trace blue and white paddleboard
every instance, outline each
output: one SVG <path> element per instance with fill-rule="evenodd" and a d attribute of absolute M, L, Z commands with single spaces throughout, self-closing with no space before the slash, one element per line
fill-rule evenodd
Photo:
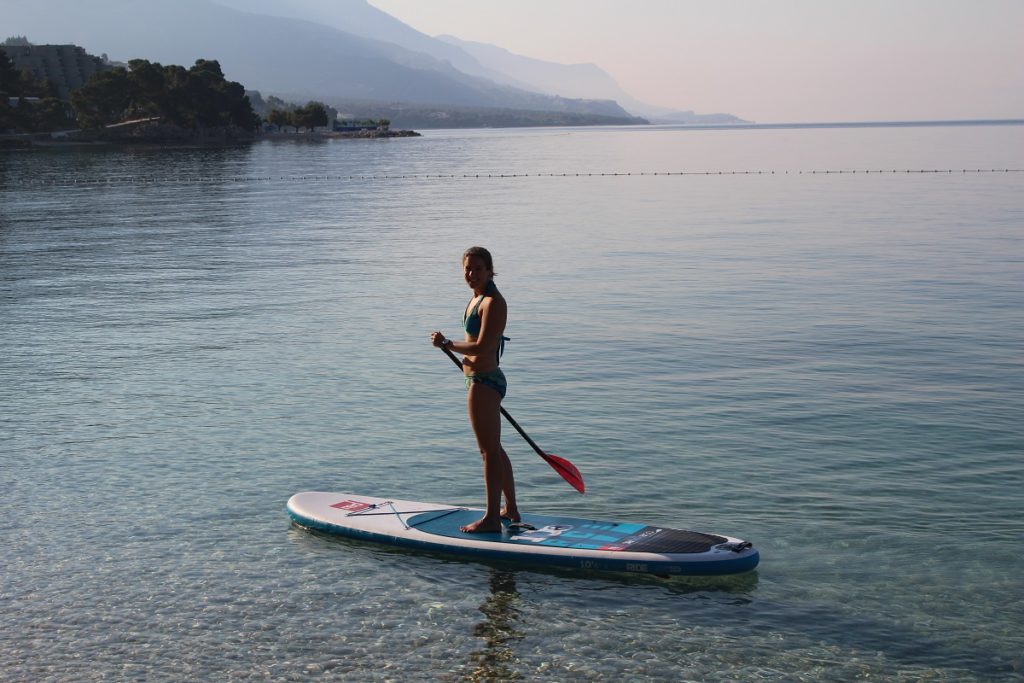
<path fill-rule="evenodd" d="M 748 542 L 732 537 L 641 524 L 528 514 L 523 515 L 522 526 L 505 525 L 500 533 L 463 533 L 458 528 L 480 518 L 484 512 L 479 509 L 330 492 L 302 492 L 294 495 L 287 503 L 287 512 L 296 524 L 317 531 L 424 551 L 450 554 L 468 558 L 502 560 L 537 565 L 552 565 L 588 570 L 646 573 L 658 575 L 718 575 L 744 572 L 755 568 L 759 560 L 758 551 Z"/>

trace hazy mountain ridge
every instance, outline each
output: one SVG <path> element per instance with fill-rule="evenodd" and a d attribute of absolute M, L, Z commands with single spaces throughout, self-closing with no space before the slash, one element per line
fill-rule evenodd
<path fill-rule="evenodd" d="M 456 78 L 467 76 L 488 79 L 488 87 L 496 86 L 533 93 L 526 104 L 530 109 L 600 114 L 607 116 L 631 116 L 630 112 L 622 107 L 620 98 L 630 98 L 621 88 L 547 87 L 532 81 L 518 79 L 507 70 L 485 62 L 459 44 L 458 39 L 445 40 L 422 33 L 363 0 L 336 0 L 326 5 L 316 0 L 213 0 L 219 4 L 250 12 L 312 21 L 357 35 L 395 45 L 417 54 L 434 58 L 439 66 L 457 74 Z M 562 80 L 570 84 L 579 79 L 580 74 L 569 72 Z M 586 65 L 606 80 L 611 81 L 610 77 L 593 65 Z M 537 93 L 558 98 L 554 102 L 537 97 Z M 574 100 L 587 101 L 571 105 Z M 417 66 L 414 59 L 409 65 Z"/>
<path fill-rule="evenodd" d="M 499 85 L 569 99 L 613 101 L 631 114 L 673 123 L 737 123 L 743 120 L 728 114 L 697 114 L 692 111 L 675 111 L 670 108 L 640 102 L 622 88 L 610 75 L 594 63 L 560 64 L 517 54 L 498 46 L 465 40 L 451 35 L 428 36 L 363 0 L 335 0 L 327 5 L 317 0 L 214 0 L 220 4 L 251 12 L 310 20 L 361 36 L 394 44 L 411 51 L 430 56 L 442 63 L 446 62 L 464 74 L 486 78 Z"/>
<path fill-rule="evenodd" d="M 50 0 L 45 3 L 4 3 L 5 31 L 27 35 L 35 43 L 73 43 L 123 62 L 137 57 L 167 64 L 191 65 L 198 58 L 217 59 L 228 76 L 251 89 L 291 99 L 372 100 L 426 104 L 587 113 L 636 122 L 615 102 L 556 98 L 500 85 L 455 69 L 451 63 L 392 43 L 360 36 L 307 20 L 244 12 L 206 0 L 180 0 L 172 5 L 161 0 L 112 0 L 101 5 L 70 0 Z M 347 6 L 371 8 L 363 1 L 349 1 Z"/>
<path fill-rule="evenodd" d="M 397 45 L 406 49 L 428 55 L 441 62 L 447 62 L 463 74 L 487 78 L 497 83 L 519 87 L 524 85 L 506 82 L 504 75 L 485 68 L 473 57 L 457 46 L 430 37 L 371 5 L 365 0 L 335 0 L 327 5 L 317 0 L 214 0 L 218 4 L 247 12 L 311 21 L 356 35 Z"/>
<path fill-rule="evenodd" d="M 475 113 L 481 108 L 559 112 L 603 117 L 598 123 L 644 123 L 634 115 L 655 116 L 670 122 L 740 122 L 735 117 L 677 112 L 636 101 L 605 72 L 593 64 L 562 65 L 513 54 L 499 47 L 460 40 L 450 36 L 435 38 L 420 32 L 362 0 L 335 0 L 327 4 L 313 0 L 182 0 L 172 5 L 161 0 L 108 0 L 102 3 L 83 3 L 78 0 L 48 0 L 44 3 L 5 2 L 5 24 L 14 32 L 29 35 L 34 42 L 73 43 L 122 61 L 137 58 L 189 66 L 198 58 L 217 59 L 229 77 L 252 89 L 294 100 L 405 102 L 417 106 L 410 109 L 459 107 Z"/>
<path fill-rule="evenodd" d="M 669 108 L 640 102 L 630 95 L 606 72 L 595 64 L 560 64 L 517 54 L 495 45 L 463 40 L 451 35 L 439 35 L 436 39 L 460 48 L 472 56 L 486 69 L 503 73 L 513 82 L 527 88 L 533 88 L 549 94 L 570 97 L 583 97 L 602 98 L 614 100 L 632 114 L 663 123 L 745 123 L 742 119 L 727 113 L 697 114 L 692 111 L 676 111 Z"/>
<path fill-rule="evenodd" d="M 449 35 L 441 35 L 436 38 L 447 44 L 456 46 L 472 56 L 481 64 L 505 75 L 509 78 L 545 93 L 567 97 L 592 97 L 619 101 L 633 99 L 607 73 L 594 64 L 560 64 L 516 54 L 499 46 L 465 40 Z"/>

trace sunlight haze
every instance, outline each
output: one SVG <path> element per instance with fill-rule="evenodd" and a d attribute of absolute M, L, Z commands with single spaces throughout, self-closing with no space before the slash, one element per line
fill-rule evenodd
<path fill-rule="evenodd" d="M 429 35 L 449 34 L 465 40 L 494 44 L 521 55 L 563 63 L 593 62 L 609 73 L 625 90 L 641 101 L 678 109 L 727 113 L 758 122 L 905 120 L 1020 118 L 1024 115 L 1024 3 L 1017 0 L 905 0 L 898 2 L 863 0 L 708 3 L 689 0 L 644 0 L 628 4 L 602 0 L 372 0 L 371 4 Z"/>

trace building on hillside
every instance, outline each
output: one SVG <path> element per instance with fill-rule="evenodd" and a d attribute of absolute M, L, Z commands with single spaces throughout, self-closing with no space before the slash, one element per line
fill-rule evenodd
<path fill-rule="evenodd" d="M 69 45 L 7 45 L 1 46 L 18 70 L 28 70 L 37 78 L 51 81 L 56 87 L 60 99 L 67 100 L 71 92 L 82 86 L 91 75 L 99 71 L 111 68 L 102 58 L 90 55 L 80 46 Z"/>

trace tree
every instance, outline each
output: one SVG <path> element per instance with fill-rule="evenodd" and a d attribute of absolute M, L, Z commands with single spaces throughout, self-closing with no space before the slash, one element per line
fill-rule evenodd
<path fill-rule="evenodd" d="M 164 76 L 164 90 L 161 96 L 161 105 L 159 112 L 162 117 L 169 122 L 184 127 L 193 127 L 195 123 L 195 109 L 192 100 L 184 95 L 188 87 L 189 77 L 188 71 L 179 65 L 169 65 L 163 68 Z"/>
<path fill-rule="evenodd" d="M 48 131 L 68 127 L 70 122 L 64 104 L 56 96 L 56 89 L 49 80 L 37 80 L 29 70 L 17 70 L 5 51 L 0 47 L 0 130 Z M 9 98 L 18 98 L 13 108 L 9 103 Z M 13 39 L 8 39 L 7 44 L 16 44 Z M 39 98 L 38 101 L 26 98 Z"/>
<path fill-rule="evenodd" d="M 326 126 L 328 123 L 328 115 L 325 105 L 319 102 L 311 101 L 304 106 L 297 109 L 293 112 L 293 121 L 296 126 L 310 129 L 320 126 Z"/>
<path fill-rule="evenodd" d="M 267 121 L 272 124 L 282 127 L 292 125 L 291 116 L 289 112 L 278 109 L 273 109 L 267 117 Z"/>
<path fill-rule="evenodd" d="M 166 88 L 164 68 L 158 63 L 152 63 L 146 60 L 137 59 L 129 61 L 128 81 L 130 86 L 130 102 L 128 115 L 132 117 L 151 116 L 159 115 L 166 107 Z"/>
<path fill-rule="evenodd" d="M 21 94 L 19 89 L 20 73 L 14 66 L 13 62 L 8 56 L 5 50 L 0 47 L 0 92 L 7 96 L 17 96 Z"/>
<path fill-rule="evenodd" d="M 72 102 L 84 127 L 97 127 L 133 118 L 158 116 L 167 122 L 181 127 L 194 129 L 232 125 L 249 130 L 255 129 L 259 122 L 241 84 L 225 80 L 218 61 L 199 59 L 191 69 L 176 65 L 165 66 L 140 59 L 129 62 L 129 69 L 117 68 L 94 74 L 84 86 L 72 94 Z"/>
<path fill-rule="evenodd" d="M 207 127 L 229 124 L 230 96 L 227 91 L 229 84 L 225 80 L 219 63 L 215 60 L 198 59 L 189 70 L 184 94 L 192 103 L 195 113 L 195 125 Z"/>
<path fill-rule="evenodd" d="M 98 72 L 92 75 L 83 86 L 71 94 L 71 102 L 77 114 L 78 119 L 82 126 L 88 128 L 97 128 L 124 120 L 125 116 L 132 104 L 132 94 L 127 70 L 122 67 Z"/>
<path fill-rule="evenodd" d="M 15 128 L 15 119 L 11 108 L 8 103 L 8 98 L 17 94 L 11 90 L 17 81 L 18 74 L 4 49 L 0 48 L 0 132 Z"/>
<path fill-rule="evenodd" d="M 17 82 L 14 87 L 18 95 L 26 97 L 35 97 L 39 98 L 48 97 L 58 97 L 58 91 L 55 85 L 49 79 L 37 79 L 31 71 L 23 68 L 18 74 Z"/>
<path fill-rule="evenodd" d="M 65 129 L 74 124 L 69 116 L 64 102 L 54 97 L 47 97 L 37 101 L 20 101 L 15 113 L 15 119 L 18 128 L 32 132 L 44 132 Z"/>
<path fill-rule="evenodd" d="M 278 97 L 271 95 L 266 98 L 266 106 L 272 109 L 278 109 L 283 111 L 287 111 L 289 109 L 289 105 L 285 101 Z"/>

